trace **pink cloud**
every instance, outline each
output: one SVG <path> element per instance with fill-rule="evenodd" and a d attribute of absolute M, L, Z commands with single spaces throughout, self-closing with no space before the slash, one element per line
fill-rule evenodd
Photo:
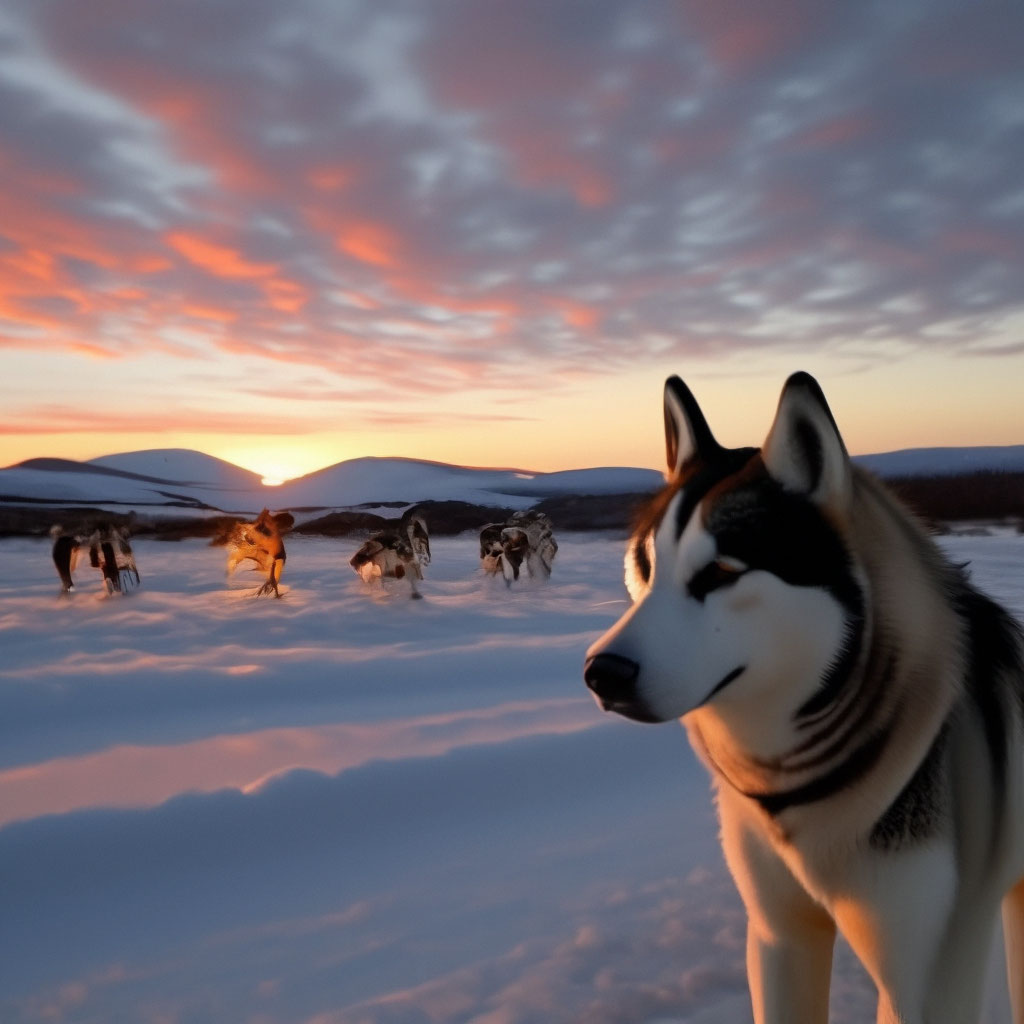
<path fill-rule="evenodd" d="M 813 18 L 820 14 L 811 0 L 785 0 L 783 4 L 763 5 L 743 0 L 693 0 L 679 8 L 683 31 L 694 32 L 719 68 L 730 75 L 749 73 L 766 63 L 777 59 L 807 36 L 813 28 Z"/>

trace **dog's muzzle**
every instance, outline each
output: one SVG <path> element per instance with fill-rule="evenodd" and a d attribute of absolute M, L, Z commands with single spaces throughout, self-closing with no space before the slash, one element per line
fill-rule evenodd
<path fill-rule="evenodd" d="M 610 653 L 601 653 L 588 658 L 584 666 L 584 680 L 605 711 L 612 711 L 638 721 L 651 723 L 660 721 L 639 697 L 637 687 L 640 666 L 629 658 Z"/>

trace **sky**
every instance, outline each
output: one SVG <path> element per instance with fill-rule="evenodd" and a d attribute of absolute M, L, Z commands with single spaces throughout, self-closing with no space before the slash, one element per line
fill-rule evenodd
<path fill-rule="evenodd" d="M 785 376 L 800 368 L 819 377 L 853 454 L 931 445 L 1024 443 L 1024 50 L 1024 6 L 1007 0 L 904 0 L 835 4 L 812 0 L 251 0 L 174 0 L 0 0 L 0 465 L 42 455 L 81 459 L 146 448 L 192 447 L 281 480 L 356 456 L 385 455 L 545 470 L 604 465 L 662 466 L 662 381 L 677 372 L 692 386 L 724 444 L 757 444 L 764 438 Z"/>

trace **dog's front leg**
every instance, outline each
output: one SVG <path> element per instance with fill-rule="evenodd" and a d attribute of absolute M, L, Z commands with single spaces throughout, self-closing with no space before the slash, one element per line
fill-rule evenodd
<path fill-rule="evenodd" d="M 786 934 L 764 934 L 762 928 L 753 921 L 748 923 L 747 944 L 747 969 L 755 1024 L 825 1024 L 828 1019 L 829 991 L 835 928 L 830 918 L 824 913 L 819 920 L 805 922 L 799 931 Z"/>
<path fill-rule="evenodd" d="M 284 564 L 284 560 L 279 558 L 273 560 L 271 564 L 269 574 L 267 580 L 257 592 L 256 596 L 261 596 L 272 593 L 277 598 L 282 597 L 278 588 L 278 583 Z"/>
<path fill-rule="evenodd" d="M 827 1024 L 831 969 L 836 926 L 828 912 L 809 895 L 778 854 L 748 809 L 732 803 L 746 799 L 719 789 L 719 803 L 723 848 L 732 874 L 748 913 L 747 948 L 747 972 L 755 1024 Z"/>

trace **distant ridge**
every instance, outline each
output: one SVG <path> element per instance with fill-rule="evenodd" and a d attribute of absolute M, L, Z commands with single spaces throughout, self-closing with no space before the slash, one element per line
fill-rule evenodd
<path fill-rule="evenodd" d="M 141 450 L 98 457 L 81 465 L 127 473 L 138 478 L 147 478 L 177 484 L 249 488 L 261 485 L 261 476 L 227 461 L 195 450 L 173 448 Z"/>
<path fill-rule="evenodd" d="M 1003 446 L 939 447 L 906 449 L 854 457 L 854 462 L 883 477 L 947 476 L 978 472 L 1024 472 L 1024 445 Z"/>
<path fill-rule="evenodd" d="M 553 472 L 467 467 L 425 460 L 390 457 L 366 457 L 343 461 L 273 487 L 264 485 L 257 474 L 220 459 L 189 449 L 158 449 L 109 455 L 83 463 L 61 458 L 34 458 L 0 471 L 0 532 L 42 532 L 45 520 L 60 522 L 69 509 L 77 516 L 104 513 L 126 515 L 133 512 L 152 529 L 161 521 L 197 524 L 220 517 L 249 518 L 263 507 L 292 511 L 305 521 L 375 509 L 386 512 L 417 503 L 433 503 L 435 514 L 456 522 L 454 506 L 507 511 L 541 506 L 564 522 L 581 524 L 574 528 L 610 528 L 630 522 L 632 509 L 665 483 L 661 471 L 632 467 L 604 467 Z M 911 504 L 924 510 L 941 507 L 936 498 L 914 499 L 926 484 L 932 488 L 928 495 L 950 491 L 946 478 L 970 481 L 969 491 L 985 494 L 985 508 L 1016 509 L 1010 500 L 1024 477 L 1024 445 L 912 449 L 854 457 L 856 463 L 895 483 Z"/>
<path fill-rule="evenodd" d="M 22 462 L 11 468 L 19 468 L 49 472 L 80 473 L 84 472 L 169 486 L 179 486 L 190 481 L 172 480 L 114 468 L 92 462 L 79 462 L 72 460 L 53 458 L 34 458 Z"/>

